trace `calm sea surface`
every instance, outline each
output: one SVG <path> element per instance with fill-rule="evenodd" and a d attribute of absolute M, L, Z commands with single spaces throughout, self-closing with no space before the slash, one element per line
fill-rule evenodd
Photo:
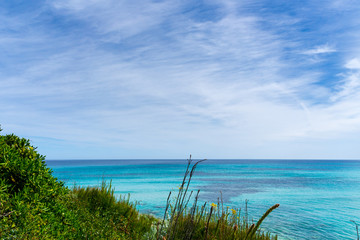
<path fill-rule="evenodd" d="M 191 190 L 201 189 L 200 195 L 201 201 L 217 202 L 221 190 L 225 205 L 244 209 L 246 199 L 249 199 L 248 208 L 249 216 L 256 220 L 273 204 L 279 203 L 280 207 L 272 212 L 268 218 L 262 223 L 262 228 L 278 235 L 280 239 L 356 239 L 356 226 L 349 220 L 354 220 L 360 224 L 360 161 L 307 161 L 291 160 L 208 160 L 199 164 L 193 177 Z M 139 201 L 138 208 L 142 212 L 151 213 L 158 216 L 162 216 L 169 190 L 177 190 L 186 168 L 187 160 L 55 160 L 47 160 L 47 166 L 53 169 L 55 177 L 65 182 L 67 186 L 92 186 L 99 185 L 103 179 L 111 180 L 117 195 L 130 193 L 132 201 Z"/>

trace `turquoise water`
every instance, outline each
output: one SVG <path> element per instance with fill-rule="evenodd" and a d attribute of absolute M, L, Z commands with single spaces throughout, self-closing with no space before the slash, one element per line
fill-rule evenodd
<path fill-rule="evenodd" d="M 249 215 L 256 220 L 273 204 L 279 203 L 280 207 L 273 212 L 262 224 L 262 228 L 278 235 L 280 239 L 356 239 L 356 231 L 355 226 L 350 220 L 360 223 L 360 161 L 322 161 L 276 160 L 208 160 L 199 164 L 193 177 L 192 190 L 201 189 L 200 196 L 202 201 L 217 202 L 221 190 L 225 206 L 244 208 L 245 199 L 249 199 L 248 208 Z M 54 175 L 60 180 L 65 181 L 67 186 L 91 186 L 100 185 L 102 178 L 111 180 L 117 194 L 130 194 L 132 200 L 139 201 L 138 209 L 143 212 L 161 216 L 170 190 L 177 190 L 182 180 L 187 164 L 187 160 L 76 160 L 52 161 L 48 160 L 47 165 L 54 170 Z"/>

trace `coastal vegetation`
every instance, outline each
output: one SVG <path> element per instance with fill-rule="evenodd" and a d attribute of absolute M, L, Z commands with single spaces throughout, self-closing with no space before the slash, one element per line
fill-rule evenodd
<path fill-rule="evenodd" d="M 232 209 L 225 207 L 220 197 L 216 203 L 199 204 L 199 190 L 195 194 L 188 189 L 196 167 L 199 162 L 192 164 L 191 157 L 188 163 L 184 178 L 174 198 L 169 194 L 163 218 L 159 219 L 153 216 L 139 213 L 136 209 L 136 203 L 129 202 L 129 197 L 115 196 L 111 183 L 104 181 L 97 187 L 75 187 L 71 189 L 52 175 L 52 170 L 47 168 L 44 156 L 38 153 L 28 140 L 12 134 L 0 135 L 0 239 L 159 239 L 225 239 L 276 239 L 276 237 L 260 230 L 260 224 L 270 212 L 279 206 L 278 204 L 272 207 L 256 222 L 249 221 L 245 210 L 245 215 L 241 213 L 241 209 Z"/>
<path fill-rule="evenodd" d="M 257 239 L 261 240 L 272 239 L 277 239 L 277 236 L 273 236 L 269 233 L 265 233 L 258 230 L 263 220 L 275 209 L 280 205 L 276 204 L 268 209 L 262 217 L 255 223 L 248 220 L 247 203 L 243 216 L 240 209 L 232 209 L 225 207 L 222 198 L 218 198 L 217 203 L 211 203 L 208 207 L 206 202 L 198 206 L 198 202 L 200 190 L 197 191 L 192 206 L 189 207 L 190 200 L 194 192 L 189 190 L 192 177 L 198 164 L 206 160 L 201 160 L 192 165 L 192 161 L 190 156 L 185 174 L 176 196 L 172 202 L 170 201 L 172 192 L 169 193 L 165 210 L 164 217 L 157 232 L 157 239 L 207 239 L 219 239 L 223 240 L 232 239 Z"/>

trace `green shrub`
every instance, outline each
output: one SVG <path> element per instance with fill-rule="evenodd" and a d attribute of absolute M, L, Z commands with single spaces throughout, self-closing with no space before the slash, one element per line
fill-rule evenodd
<path fill-rule="evenodd" d="M 155 218 L 148 215 L 139 214 L 134 205 L 129 200 L 129 198 L 121 197 L 117 200 L 111 185 L 103 181 L 100 187 L 74 187 L 72 191 L 73 195 L 72 203 L 69 207 L 76 212 L 80 222 L 82 223 L 81 228 L 83 231 L 83 237 L 93 236 L 96 239 L 100 238 L 109 239 L 116 239 L 118 233 L 121 233 L 121 237 L 128 239 L 142 239 L 150 230 Z"/>
<path fill-rule="evenodd" d="M 59 199 L 68 193 L 68 189 L 64 187 L 63 183 L 58 181 L 51 174 L 51 170 L 47 168 L 44 161 L 45 157 L 37 153 L 36 149 L 31 145 L 29 140 L 12 135 L 0 135 L 0 174 L 1 178 L 0 185 L 0 199 L 1 203 L 0 210 L 1 217 L 0 234 L 1 238 L 16 236 L 23 238 L 35 238 L 40 236 L 46 231 L 51 231 L 53 224 L 48 224 L 50 219 L 56 219 L 58 224 L 62 224 L 62 217 L 59 211 L 62 207 L 59 203 Z M 10 235 L 6 236 L 3 234 L 10 231 Z"/>
<path fill-rule="evenodd" d="M 64 183 L 53 177 L 51 169 L 46 167 L 44 156 L 40 155 L 27 139 L 17 137 L 13 134 L 8 135 L 0 135 L 0 239 L 132 239 L 136 240 L 145 239 L 232 239 L 261 239 L 268 240 L 277 238 L 261 232 L 258 229 L 261 223 L 271 211 L 279 205 L 272 206 L 256 224 L 250 224 L 247 218 L 240 217 L 240 211 L 232 209 L 226 209 L 219 203 L 206 207 L 206 203 L 201 208 L 197 206 L 199 191 L 191 208 L 187 207 L 192 194 L 187 192 L 198 161 L 190 170 L 191 158 L 174 204 L 169 203 L 170 193 L 162 222 L 149 215 L 139 214 L 134 204 L 124 197 L 116 198 L 111 183 L 102 182 L 101 186 L 95 187 L 75 187 L 71 190 L 64 186 Z"/>
<path fill-rule="evenodd" d="M 27 139 L 21 138 L 12 134 L 7 135 L 0 135 L 0 239 L 143 239 L 149 234 L 154 217 L 139 214 L 134 205 L 124 198 L 116 199 L 112 187 L 104 182 L 100 187 L 76 188 L 71 190 L 64 186 L 64 183 L 53 177 L 51 169 L 46 167 L 44 156 L 40 155 Z"/>

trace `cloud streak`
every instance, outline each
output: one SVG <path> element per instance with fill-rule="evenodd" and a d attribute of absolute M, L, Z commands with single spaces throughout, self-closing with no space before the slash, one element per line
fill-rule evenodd
<path fill-rule="evenodd" d="M 0 116 L 4 130 L 35 138 L 36 143 L 51 158 L 182 158 L 190 152 L 199 157 L 216 158 L 358 158 L 360 152 L 349 152 L 345 146 L 343 152 L 333 147 L 345 142 L 352 146 L 360 129 L 359 63 L 355 45 L 350 50 L 347 35 L 360 36 L 357 30 L 338 32 L 337 28 L 330 30 L 328 21 L 319 22 L 303 34 L 303 29 L 311 18 L 318 19 L 309 12 L 290 15 L 291 11 L 301 11 L 291 4 L 278 11 L 260 1 L 210 1 L 202 4 L 191 1 L 174 4 L 169 1 L 143 1 L 137 4 L 127 1 L 56 1 L 40 3 L 42 8 L 28 9 L 29 14 L 12 13 L 9 9 L 0 19 L 10 23 L 0 35 L 0 50 L 8 56 L 1 63 Z M 320 34 L 329 30 L 335 37 L 331 41 Z M 336 24 L 339 26 L 355 20 L 351 18 Z M 321 17 L 328 20 L 333 16 L 329 13 Z M 316 10 L 322 6 L 307 6 Z"/>

